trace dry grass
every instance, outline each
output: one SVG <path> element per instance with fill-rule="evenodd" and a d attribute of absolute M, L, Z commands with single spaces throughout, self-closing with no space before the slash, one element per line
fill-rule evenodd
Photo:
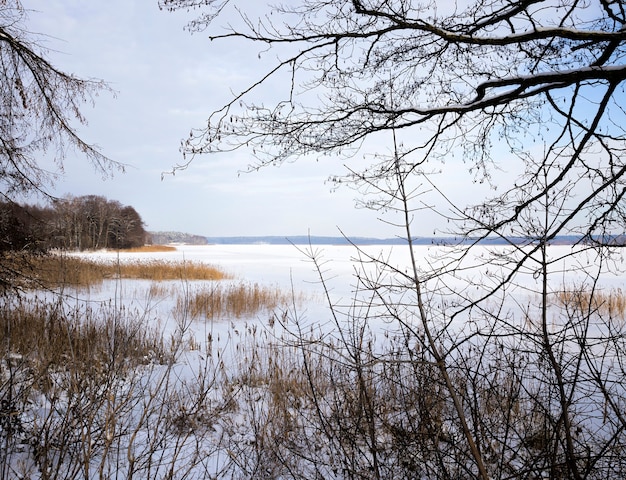
<path fill-rule="evenodd" d="M 118 363 L 123 359 L 129 366 L 157 359 L 161 361 L 167 353 L 159 332 L 155 329 L 148 328 L 140 319 L 130 315 L 123 316 L 121 311 L 110 308 L 99 309 L 95 311 L 89 308 L 77 307 L 66 312 L 61 304 L 33 298 L 13 304 L 3 304 L 0 308 L 0 327 L 4 340 L 0 348 L 5 356 L 10 353 L 27 357 L 34 365 L 38 365 L 47 371 L 71 364 L 74 368 L 81 364 L 86 369 L 104 369 L 113 361 Z"/>
<path fill-rule="evenodd" d="M 190 314 L 192 318 L 240 318 L 270 311 L 295 300 L 302 301 L 301 295 L 295 298 L 292 292 L 286 293 L 276 286 L 265 286 L 241 282 L 223 284 L 217 281 L 231 278 L 227 273 L 216 267 L 201 263 L 178 262 L 159 260 L 136 260 L 120 263 L 96 261 L 74 256 L 49 255 L 37 257 L 32 257 L 26 262 L 15 262 L 15 268 L 20 270 L 24 279 L 22 286 L 32 288 L 53 288 L 61 286 L 69 286 L 80 289 L 99 285 L 106 279 L 120 278 L 149 280 L 153 282 L 149 287 L 148 294 L 151 298 L 177 297 L 177 312 Z M 205 285 L 182 293 L 170 284 L 161 284 L 161 281 L 210 281 Z"/>
<path fill-rule="evenodd" d="M 293 300 L 292 294 L 288 294 L 277 287 L 269 287 L 242 282 L 233 284 L 222 284 L 216 283 L 207 285 L 192 293 L 187 297 L 179 297 L 177 301 L 177 311 L 187 309 L 192 318 L 204 317 L 209 318 L 240 317 L 251 316 L 262 311 L 270 311 Z"/>
<path fill-rule="evenodd" d="M 228 274 L 217 267 L 201 263 L 155 260 L 145 261 L 137 260 L 129 262 L 100 262 L 74 256 L 46 255 L 13 261 L 12 268 L 21 273 L 20 277 L 24 279 L 21 285 L 35 288 L 44 287 L 55 287 L 61 285 L 67 285 L 84 288 L 102 283 L 103 280 L 113 278 L 143 279 L 156 281 L 171 280 L 220 280 L 230 278 Z"/>
<path fill-rule="evenodd" d="M 179 285 L 173 285 L 170 283 L 152 282 L 149 287 L 147 293 L 149 298 L 162 298 L 170 296 L 173 296 L 177 294 Z"/>
<path fill-rule="evenodd" d="M 626 294 L 619 288 L 605 292 L 599 291 L 592 292 L 584 291 L 573 291 L 565 290 L 557 292 L 556 296 L 559 304 L 565 307 L 573 308 L 581 312 L 596 312 L 602 315 L 607 315 L 611 317 L 617 317 L 624 318 L 626 314 Z"/>
<path fill-rule="evenodd" d="M 123 252 L 138 253 L 144 253 L 142 252 L 150 253 L 157 252 L 155 253 L 162 252 L 169 252 L 176 251 L 176 247 L 168 245 L 145 245 L 141 247 L 136 247 L 122 250 Z"/>
<path fill-rule="evenodd" d="M 113 273 L 123 278 L 145 279 L 157 281 L 170 280 L 221 280 L 231 278 L 228 274 L 217 267 L 201 263 L 192 263 L 180 261 L 173 261 L 153 260 L 147 261 L 138 260 L 131 262 L 125 262 L 119 265 L 115 264 L 108 266 Z"/>

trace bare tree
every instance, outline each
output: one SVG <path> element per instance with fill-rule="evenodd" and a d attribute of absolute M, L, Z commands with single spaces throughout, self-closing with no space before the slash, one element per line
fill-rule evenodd
<path fill-rule="evenodd" d="M 80 78 L 60 70 L 47 59 L 46 36 L 30 32 L 28 25 L 28 14 L 20 0 L 7 0 L 0 2 L 0 195 L 6 202 L 16 202 L 24 197 L 41 195 L 50 197 L 49 188 L 63 171 L 64 162 L 69 151 L 75 150 L 85 157 L 101 174 L 107 174 L 116 169 L 122 169 L 122 165 L 108 158 L 92 145 L 86 142 L 77 132 L 76 127 L 87 122 L 81 111 L 84 104 L 92 103 L 95 95 L 101 91 L 111 91 L 102 80 Z M 15 273 L 5 264 L 4 257 L 0 269 L 0 275 L 5 285 L 11 285 Z M 8 250 L 18 250 L 18 244 L 8 245 Z"/>
<path fill-rule="evenodd" d="M 382 447 L 391 441 L 409 455 L 402 474 L 406 478 L 617 478 L 624 475 L 625 421 L 622 410 L 626 397 L 621 356 L 624 346 L 624 313 L 614 305 L 619 292 L 607 290 L 603 274 L 618 269 L 626 215 L 624 101 L 626 16 L 624 3 L 606 0 L 421 2 L 409 0 L 303 0 L 273 7 L 251 7 L 235 0 L 159 0 L 162 9 L 204 8 L 189 29 L 208 32 L 214 46 L 240 40 L 258 44 L 260 55 L 277 59 L 256 80 L 210 115 L 206 126 L 196 129 L 181 143 L 186 165 L 198 155 L 248 149 L 256 159 L 252 169 L 309 155 L 364 156 L 362 161 L 334 180 L 358 187 L 367 206 L 385 211 L 407 241 L 410 272 L 364 251 L 359 283 L 367 295 L 364 310 L 337 324 L 338 335 L 319 356 L 332 359 L 340 344 L 344 347 L 333 368 L 344 368 L 345 378 L 358 379 L 357 410 L 346 408 L 352 397 L 331 394 L 339 376 L 331 372 L 323 393 L 313 381 L 310 397 L 320 430 L 334 448 L 312 461 L 315 472 L 328 471 L 340 451 L 344 478 L 398 476 L 391 467 L 395 455 Z M 447 247 L 445 256 L 422 262 L 413 243 L 422 210 L 434 211 L 445 226 L 437 230 L 459 238 L 457 248 Z M 366 330 L 372 318 L 392 319 L 398 341 L 382 351 L 365 348 L 367 337 L 347 334 Z M 489 186 L 478 199 L 464 199 L 446 186 L 445 176 L 465 168 L 468 181 Z M 403 408 L 397 410 L 374 393 L 384 387 Z M 565 250 L 552 248 L 556 238 L 573 237 L 577 243 Z M 319 341 L 305 342 L 297 331 L 306 361 Z M 279 98 L 263 98 L 262 87 L 271 82 Z M 481 244 L 495 239 L 507 246 L 489 250 Z M 356 410 L 365 423 L 345 423 Z M 226 30 L 217 29 L 221 18 L 227 18 Z M 294 456 L 307 457 L 294 445 Z M 378 265 L 375 276 L 367 267 Z"/>
<path fill-rule="evenodd" d="M 622 166 L 617 156 L 623 147 L 623 114 L 619 100 L 626 69 L 622 64 L 623 6 L 618 2 L 592 1 L 540 2 L 468 2 L 454 7 L 412 2 L 344 1 L 321 2 L 309 0 L 291 6 L 268 9 L 273 15 L 249 17 L 245 5 L 239 8 L 240 21 L 224 33 L 209 34 L 210 40 L 248 40 L 276 50 L 277 62 L 253 84 L 209 116 L 208 127 L 193 130 L 181 149 L 188 159 L 203 153 L 226 151 L 247 147 L 254 150 L 260 166 L 312 153 L 353 154 L 366 139 L 382 132 L 395 131 L 413 165 L 434 165 L 438 168 L 455 153 L 475 180 L 489 182 L 496 168 L 519 162 L 526 176 L 512 179 L 509 187 L 498 185 L 503 192 L 466 211 L 459 205 L 451 206 L 456 219 L 473 222 L 462 230 L 476 235 L 517 233 L 516 225 L 551 190 L 583 192 L 571 201 L 547 237 L 574 231 L 594 237 L 620 229 Z M 208 13 L 189 26 L 195 30 L 210 29 L 231 2 L 161 0 L 160 4 L 171 9 L 207 5 Z M 284 87 L 278 100 L 253 97 L 255 90 L 266 82 L 282 80 Z M 553 166 L 546 184 L 538 183 L 545 166 Z M 587 216 L 584 227 L 575 228 L 571 219 Z M 527 147 L 535 141 L 542 145 L 536 152 Z M 482 207 L 489 207 L 489 215 L 480 215 Z"/>
<path fill-rule="evenodd" d="M 0 4 L 0 178 L 2 188 L 1 194 L 11 200 L 16 193 L 46 193 L 46 189 L 55 178 L 56 173 L 40 166 L 42 158 L 47 155 L 55 162 L 61 172 L 68 149 L 75 149 L 89 159 L 100 172 L 105 173 L 122 166 L 105 156 L 93 146 L 80 137 L 75 128 L 77 123 L 86 123 L 80 108 L 86 103 L 90 103 L 98 92 L 111 90 L 102 80 L 80 78 L 60 70 L 47 60 L 47 50 L 43 44 L 44 37 L 30 32 L 27 25 L 28 13 L 23 7 L 20 0 L 8 0 Z"/>
<path fill-rule="evenodd" d="M 119 201 L 106 199 L 105 197 L 92 195 L 77 197 L 66 195 L 62 199 L 58 199 L 53 202 L 47 219 L 49 231 L 48 237 L 40 240 L 46 248 L 59 248 L 73 250 L 108 248 L 129 248 L 143 246 L 147 240 L 143 220 L 133 207 L 122 205 Z"/>

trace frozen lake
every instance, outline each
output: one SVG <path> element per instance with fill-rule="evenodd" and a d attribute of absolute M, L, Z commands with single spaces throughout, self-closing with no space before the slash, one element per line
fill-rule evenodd
<path fill-rule="evenodd" d="M 292 278 L 296 287 L 308 288 L 308 283 L 319 279 L 314 267 L 304 251 L 311 249 L 317 253 L 330 277 L 350 278 L 354 272 L 354 265 L 359 254 L 354 246 L 323 245 L 303 246 L 256 244 L 252 245 L 178 245 L 174 252 L 134 253 L 111 251 L 86 252 L 78 254 L 86 257 L 125 261 L 132 259 L 156 259 L 197 262 L 202 262 L 219 266 L 236 277 L 254 282 L 275 283 L 282 285 L 289 285 Z M 374 245 L 357 247 L 368 254 L 386 259 L 390 264 L 407 269 L 411 264 L 408 247 L 399 245 L 389 246 Z M 597 259 L 593 254 L 584 254 L 577 263 L 571 260 L 557 261 L 551 267 L 553 271 L 575 275 L 573 267 L 595 268 Z M 430 265 L 448 249 L 444 247 L 418 245 L 414 249 L 417 264 L 422 267 Z M 506 247 L 493 246 L 473 247 L 472 259 L 468 263 L 478 263 L 476 258 L 493 251 L 503 254 L 507 251 Z M 575 247 L 564 245 L 549 247 L 549 253 L 555 260 L 572 252 Z M 614 260 L 614 270 L 624 266 L 624 256 L 619 254 Z M 605 280 L 611 282 L 624 276 L 624 272 L 616 271 L 616 274 L 606 275 Z"/>
<path fill-rule="evenodd" d="M 121 262 L 152 259 L 207 263 L 221 268 L 233 278 L 214 282 L 245 282 L 294 291 L 298 300 L 286 307 L 291 316 L 282 322 L 272 321 L 271 312 L 261 312 L 247 318 L 183 318 L 175 308 L 178 292 L 208 283 L 180 280 L 166 282 L 165 294 L 151 294 L 152 281 L 123 279 L 106 281 L 101 287 L 67 293 L 66 304 L 80 315 L 84 308 L 121 308 L 139 312 L 142 327 L 159 329 L 166 341 L 181 334 L 171 361 L 148 361 L 123 377 L 112 377 L 109 395 L 102 395 L 97 381 L 93 398 L 103 398 L 90 417 L 89 432 L 111 447 L 77 463 L 89 466 L 94 478 L 99 464 L 112 474 L 126 469 L 130 451 L 152 469 L 190 472 L 193 478 L 235 478 L 250 467 L 245 462 L 262 448 L 283 450 L 294 439 L 309 439 L 312 419 L 322 457 L 334 451 L 316 421 L 319 398 L 329 410 L 324 422 L 338 417 L 350 422 L 354 417 L 355 366 L 372 373 L 380 395 L 375 397 L 386 422 L 402 424 L 415 404 L 413 387 L 432 373 L 417 367 L 425 364 L 418 358 L 421 334 L 415 293 L 411 288 L 412 263 L 409 249 L 402 246 L 355 247 L 331 245 L 312 246 L 332 300 L 342 313 L 334 318 L 325 299 L 319 273 L 304 249 L 281 245 L 210 245 L 206 246 L 178 246 L 175 251 L 161 253 L 93 252 L 76 254 L 87 258 Z M 468 255 L 438 246 L 417 246 L 413 252 L 428 308 L 427 326 L 437 333 L 437 344 L 451 348 L 447 360 L 453 370 L 473 374 L 461 378 L 459 391 L 467 380 L 489 399 L 488 393 L 511 384 L 495 380 L 498 372 L 530 390 L 515 421 L 520 436 L 513 439 L 494 428 L 492 439 L 512 448 L 514 459 L 535 422 L 528 412 L 555 410 L 558 417 L 558 398 L 547 390 L 546 396 L 535 396 L 534 385 L 551 389 L 544 348 L 537 341 L 541 279 L 537 254 L 528 257 L 528 250 L 478 246 Z M 574 384 L 572 414 L 591 440 L 598 438 L 610 445 L 623 428 L 620 418 L 624 403 L 622 363 L 624 316 L 597 321 L 593 313 L 582 334 L 592 342 L 580 358 L 576 316 L 559 317 L 564 305 L 553 302 L 549 313 L 550 335 L 558 352 L 567 388 Z M 592 284 L 607 291 L 621 289 L 624 281 L 623 258 L 619 252 L 610 258 L 589 252 L 570 257 L 571 246 L 556 246 L 549 249 L 550 304 L 562 289 L 588 288 Z M 53 430 L 57 417 L 74 429 L 61 413 L 69 412 L 64 395 L 38 396 L 26 406 L 30 415 Z M 609 411 L 603 394 L 595 388 L 595 379 L 580 374 L 599 368 L 615 402 L 614 411 Z M 510 263 L 526 255 L 527 259 L 508 285 L 489 298 L 484 296 L 512 273 Z M 311 451 L 308 443 L 292 457 L 299 464 Z M 484 407 L 494 420 L 509 411 Z M 376 439 L 382 450 L 391 444 L 387 433 Z M 20 461 L 28 458 L 21 443 L 13 455 Z M 324 478 L 349 478 L 330 468 Z M 557 322 L 571 320 L 563 338 Z M 462 307 L 480 298 L 480 305 L 470 312 Z M 356 351 L 365 363 L 355 363 L 347 353 Z M 111 425 L 116 425 L 110 441 L 101 439 Z M 511 362 L 491 362 L 504 351 Z M 572 373 L 573 358 L 587 362 Z M 608 326 L 618 332 L 612 339 L 604 336 Z M 314 367 L 302 378 L 304 360 Z M 316 381 L 314 397 L 304 386 Z M 115 423 L 108 424 L 109 412 L 116 412 Z M 384 268 L 370 261 L 372 257 L 383 260 Z M 601 266 L 613 273 L 596 276 Z M 167 475 L 146 475 L 141 478 L 171 478 Z M 364 303 L 353 300 L 357 289 Z M 525 454 L 535 459 L 535 449 Z M 95 420 L 105 418 L 104 427 Z M 448 394 L 442 389 L 444 405 Z M 433 270 L 443 273 L 428 277 Z"/>
<path fill-rule="evenodd" d="M 358 251 L 354 246 L 321 245 L 304 246 L 255 244 L 251 245 L 213 245 L 199 246 L 179 245 L 174 252 L 136 253 L 108 251 L 81 253 L 82 256 L 117 261 L 161 259 L 175 261 L 201 262 L 217 266 L 233 276 L 233 281 L 255 283 L 264 286 L 277 286 L 284 291 L 302 294 L 309 299 L 306 305 L 299 305 L 298 314 L 306 318 L 307 323 L 323 324 L 329 320 L 330 314 L 318 272 L 310 258 L 310 249 L 314 252 L 334 304 L 348 306 L 352 305 L 358 283 L 356 273 L 363 279 L 364 270 L 381 283 L 402 281 L 402 272 L 411 273 L 411 256 L 407 246 L 361 246 Z M 486 246 L 472 248 L 472 254 L 453 264 L 457 271 L 426 281 L 426 291 L 434 292 L 442 298 L 461 293 L 466 299 L 477 297 L 511 272 L 507 263 L 523 253 L 502 247 Z M 596 287 L 606 289 L 620 289 L 624 283 L 623 256 L 619 252 L 609 260 L 590 252 L 571 257 L 573 246 L 554 246 L 549 248 L 549 255 L 553 259 L 550 265 L 550 288 L 556 291 L 593 281 L 599 268 L 608 268 L 612 273 L 601 275 Z M 146 293 L 150 282 L 125 280 L 110 282 L 101 289 L 93 289 L 82 297 L 91 301 L 107 301 L 114 297 L 126 305 L 151 311 L 151 315 L 166 325 L 172 306 L 164 298 L 154 304 L 150 303 Z M 538 264 L 531 258 L 523 269 L 516 273 L 514 282 L 494 300 L 514 304 L 535 303 L 541 284 L 537 272 Z M 415 260 L 421 274 L 444 265 L 457 254 L 450 255 L 450 249 L 438 246 L 418 246 L 414 248 Z M 390 273 L 388 268 L 383 272 L 363 255 L 383 259 L 386 265 L 396 269 L 399 273 Z M 365 262 L 356 262 L 359 255 Z M 484 265 L 486 258 L 491 260 L 490 264 Z"/>

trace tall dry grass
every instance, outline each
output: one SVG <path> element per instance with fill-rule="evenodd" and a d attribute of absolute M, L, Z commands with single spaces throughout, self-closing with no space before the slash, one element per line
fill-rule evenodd
<path fill-rule="evenodd" d="M 617 288 L 607 291 L 599 291 L 563 290 L 556 293 L 557 302 L 562 306 L 568 308 L 572 308 L 579 312 L 593 312 L 602 315 L 607 315 L 612 318 L 624 318 L 626 315 L 626 294 L 621 288 Z"/>
<path fill-rule="evenodd" d="M 149 261 L 136 260 L 131 262 L 125 262 L 121 264 L 108 265 L 108 271 L 122 278 L 147 279 L 156 281 L 171 280 L 222 280 L 231 278 L 227 273 L 217 267 L 204 264 L 179 261 L 149 260 Z"/>
<path fill-rule="evenodd" d="M 145 324 L 140 315 L 108 303 L 97 309 L 86 306 L 69 307 L 61 302 L 53 302 L 35 297 L 25 299 L 0 304 L 0 331 L 3 339 L 0 349 L 3 355 L 17 355 L 26 357 L 34 364 L 46 366 L 82 365 L 86 368 L 104 368 L 106 364 L 123 356 L 124 362 L 130 366 L 155 360 L 162 361 L 168 353 L 160 333 L 157 329 Z"/>
<path fill-rule="evenodd" d="M 21 286 L 36 288 L 48 288 L 69 285 L 75 287 L 87 287 L 101 284 L 104 280 L 114 278 L 143 279 L 156 281 L 171 280 L 220 280 L 231 278 L 227 273 L 217 267 L 201 263 L 193 263 L 181 261 L 149 260 L 137 260 L 126 262 L 97 261 L 75 256 L 59 255 L 42 255 L 23 258 L 7 259 L 13 269 L 20 272 Z"/>
<path fill-rule="evenodd" d="M 145 246 L 131 248 L 122 250 L 123 252 L 138 253 L 148 253 L 169 252 L 176 251 L 176 247 L 169 245 L 143 245 Z"/>
<path fill-rule="evenodd" d="M 283 291 L 278 286 L 265 286 L 243 282 L 231 283 L 223 283 L 219 281 L 233 278 L 229 274 L 217 267 L 201 263 L 159 260 L 155 259 L 145 260 L 138 259 L 122 262 L 98 261 L 70 255 L 46 255 L 30 257 L 14 261 L 13 268 L 21 272 L 22 287 L 34 289 L 40 288 L 49 289 L 68 286 L 80 289 L 101 285 L 106 279 L 139 279 L 152 281 L 147 294 L 152 298 L 160 298 L 173 297 L 177 298 L 177 311 L 180 315 L 184 311 L 193 318 L 203 317 L 208 318 L 241 317 L 252 316 L 261 311 L 270 311 L 295 299 L 302 300 L 301 295 Z M 193 289 L 179 289 L 180 285 L 173 285 L 162 282 L 179 281 L 183 282 L 204 281 L 208 283 Z"/>
<path fill-rule="evenodd" d="M 177 302 L 177 310 L 179 311 L 184 308 L 189 312 L 192 318 L 204 317 L 212 319 L 216 318 L 233 317 L 239 318 L 253 315 L 262 311 L 271 311 L 282 305 L 293 301 L 293 295 L 285 292 L 276 286 L 264 286 L 254 283 L 239 282 L 226 284 L 214 283 L 204 286 L 185 297 L 179 296 Z"/>

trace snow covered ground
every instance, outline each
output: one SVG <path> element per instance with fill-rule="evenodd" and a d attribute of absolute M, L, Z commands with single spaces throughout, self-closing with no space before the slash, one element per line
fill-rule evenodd
<path fill-rule="evenodd" d="M 375 309 L 407 303 L 401 321 L 410 322 L 415 307 L 414 298 L 393 286 L 391 280 L 402 283 L 402 272 L 411 273 L 412 266 L 408 248 L 400 246 L 355 247 L 330 245 L 307 247 L 276 245 L 228 245 L 180 246 L 174 251 L 161 253 L 91 252 L 78 254 L 90 258 L 119 262 L 156 259 L 207 263 L 223 269 L 233 277 L 219 282 L 249 282 L 293 292 L 295 301 L 279 307 L 277 312 L 260 312 L 249 318 L 191 319 L 177 311 L 175 295 L 151 295 L 152 282 L 126 279 L 106 281 L 102 286 L 68 296 L 70 304 L 109 305 L 137 312 L 147 326 L 159 328 L 165 338 L 184 338 L 172 363 L 152 363 L 122 378 L 112 375 L 106 385 L 87 383 L 84 391 L 71 391 L 59 380 L 60 395 L 52 396 L 36 388 L 21 421 L 34 432 L 44 424 L 48 436 L 57 431 L 68 432 L 61 443 L 66 450 L 46 444 L 46 463 L 30 437 L 14 437 L 5 457 L 10 464 L 2 478 L 19 478 L 19 473 L 34 478 L 227 478 L 240 477 L 287 478 L 289 469 L 334 478 L 344 478 L 334 466 L 333 450 L 319 433 L 311 433 L 312 406 L 302 407 L 305 398 L 297 371 L 302 367 L 300 354 L 306 351 L 304 344 L 292 349 L 299 333 L 318 349 L 322 363 L 338 353 L 342 334 L 359 335 L 355 326 L 367 326 L 367 335 L 381 351 L 399 327 Z M 470 257 L 460 259 L 455 272 L 426 280 L 427 298 L 435 305 L 433 321 L 448 321 L 446 302 L 458 309 L 454 294 L 466 300 L 478 297 L 509 273 L 507 262 L 523 253 L 498 247 L 478 247 Z M 608 260 L 589 254 L 567 259 L 572 246 L 550 247 L 552 288 L 556 291 L 594 279 L 596 270 Z M 511 326 L 516 322 L 505 310 L 531 312 L 537 302 L 540 280 L 532 260 L 527 268 L 521 270 L 510 287 L 488 300 Z M 437 246 L 418 246 L 414 252 L 418 268 L 424 274 L 447 264 L 440 255 L 451 251 Z M 608 290 L 621 288 L 626 277 L 620 269 L 624 261 L 619 255 L 610 259 L 612 273 L 601 276 L 597 286 Z M 184 280 L 167 282 L 176 291 L 191 291 L 202 283 Z M 54 477 L 41 470 L 49 464 L 67 472 L 70 466 L 77 469 L 75 474 Z M 96 403 L 87 419 L 78 407 L 92 401 Z M 325 292 L 342 314 L 335 318 L 327 303 Z M 447 327 L 464 329 L 465 317 L 459 317 Z M 401 452 L 390 449 L 386 454 L 390 465 Z M 369 278 L 386 287 L 367 289 Z M 385 269 L 370 261 L 372 257 L 384 260 Z M 309 459 L 300 456 L 313 450 L 321 452 Z M 280 454 L 283 446 L 293 449 L 294 455 Z M 384 437 L 380 438 L 381 449 L 390 442 Z M 486 256 L 496 261 L 484 265 Z M 361 460 L 368 464 L 367 451 Z M 354 301 L 355 295 L 366 302 Z M 325 283 L 320 283 L 320 269 Z"/>
<path fill-rule="evenodd" d="M 213 245 L 201 246 L 179 245 L 174 252 L 132 253 L 109 251 L 88 252 L 78 254 L 85 257 L 115 261 L 162 259 L 176 261 L 201 262 L 218 266 L 233 276 L 235 281 L 243 280 L 264 285 L 276 285 L 286 290 L 309 293 L 313 295 L 322 293 L 319 273 L 308 257 L 310 248 L 315 253 L 322 268 L 322 272 L 335 300 L 348 300 L 352 298 L 355 288 L 355 271 L 358 267 L 358 259 L 364 256 L 351 246 L 319 245 L 312 246 L 272 245 L 261 244 L 257 245 Z M 551 246 L 549 252 L 555 260 L 550 267 L 555 284 L 566 284 L 584 281 L 594 274 L 598 266 L 598 258 L 591 254 L 584 254 L 581 258 L 558 260 L 573 251 L 571 246 Z M 411 266 L 411 260 L 407 246 L 383 246 L 359 246 L 366 254 L 382 259 L 400 271 L 408 271 Z M 445 249 L 438 246 L 416 246 L 415 251 L 417 266 L 425 271 L 435 267 Z M 623 255 L 613 260 L 610 274 L 603 274 L 601 284 L 607 287 L 620 287 L 626 278 Z M 488 253 L 494 251 L 500 253 L 506 252 L 505 247 L 475 247 L 471 256 L 463 262 L 464 268 L 479 265 Z M 138 286 L 134 281 L 124 280 L 114 288 L 122 289 L 121 293 L 106 288 L 101 291 L 102 299 L 115 294 L 124 296 L 125 291 L 138 301 Z M 491 265 L 454 276 L 458 279 L 484 276 L 495 279 L 505 271 Z M 534 289 L 538 284 L 533 271 L 522 271 L 516 282 L 521 286 Z M 513 258 L 513 253 L 506 258 Z"/>
<path fill-rule="evenodd" d="M 216 266 L 230 274 L 233 279 L 220 282 L 248 282 L 270 287 L 277 287 L 307 300 L 279 307 L 279 315 L 289 309 L 289 316 L 297 316 L 302 323 L 308 326 L 335 328 L 325 294 L 326 288 L 333 304 L 343 311 L 355 313 L 355 296 L 368 300 L 372 298 L 371 292 L 364 292 L 363 278 L 378 278 L 381 283 L 387 283 L 391 278 L 388 267 L 384 273 L 368 257 L 380 259 L 399 272 L 411 273 L 411 257 L 407 246 L 374 245 L 361 247 L 329 245 L 302 246 L 256 244 L 252 245 L 211 245 L 201 246 L 177 245 L 175 252 L 135 253 L 109 251 L 85 252 L 77 255 L 110 261 L 148 260 L 157 259 L 173 261 L 200 262 Z M 457 272 L 427 281 L 426 290 L 436 291 L 443 301 L 447 301 L 459 291 L 466 297 L 478 297 L 481 293 L 497 284 L 509 272 L 507 262 L 521 254 L 501 246 L 489 247 L 474 247 L 470 256 L 452 265 L 459 267 Z M 152 298 L 149 293 L 151 282 L 124 279 L 117 281 L 107 281 L 103 286 L 78 295 L 82 302 L 114 302 L 142 312 L 159 325 L 168 336 L 177 328 L 174 298 Z M 549 247 L 549 254 L 554 260 L 550 267 L 550 286 L 555 292 L 565 287 L 577 286 L 592 280 L 601 264 L 599 259 L 591 253 L 568 258 L 574 247 L 565 245 Z M 541 284 L 537 272 L 538 265 L 531 261 L 516 276 L 511 286 L 494 298 L 492 302 L 502 302 L 514 310 L 519 304 L 536 303 Z M 417 246 L 414 251 L 417 267 L 427 275 L 449 261 L 450 249 L 438 246 Z M 267 323 L 269 312 L 262 312 L 252 318 L 232 319 L 211 324 L 192 322 L 188 329 L 190 335 L 196 335 L 198 342 L 202 345 L 207 336 L 207 327 L 218 334 L 227 330 L 235 323 Z M 602 289 L 619 289 L 626 279 L 623 256 L 619 255 L 611 260 L 611 272 L 602 275 L 596 286 Z M 169 282 L 175 290 L 189 289 L 203 282 L 189 282 L 182 280 Z M 385 329 L 389 325 L 372 318 L 370 328 Z M 606 268 L 607 260 L 603 258 L 601 267 Z M 316 258 L 317 266 L 311 261 L 312 255 Z M 484 266 L 486 258 L 493 261 Z M 493 262 L 494 251 L 499 257 Z"/>

